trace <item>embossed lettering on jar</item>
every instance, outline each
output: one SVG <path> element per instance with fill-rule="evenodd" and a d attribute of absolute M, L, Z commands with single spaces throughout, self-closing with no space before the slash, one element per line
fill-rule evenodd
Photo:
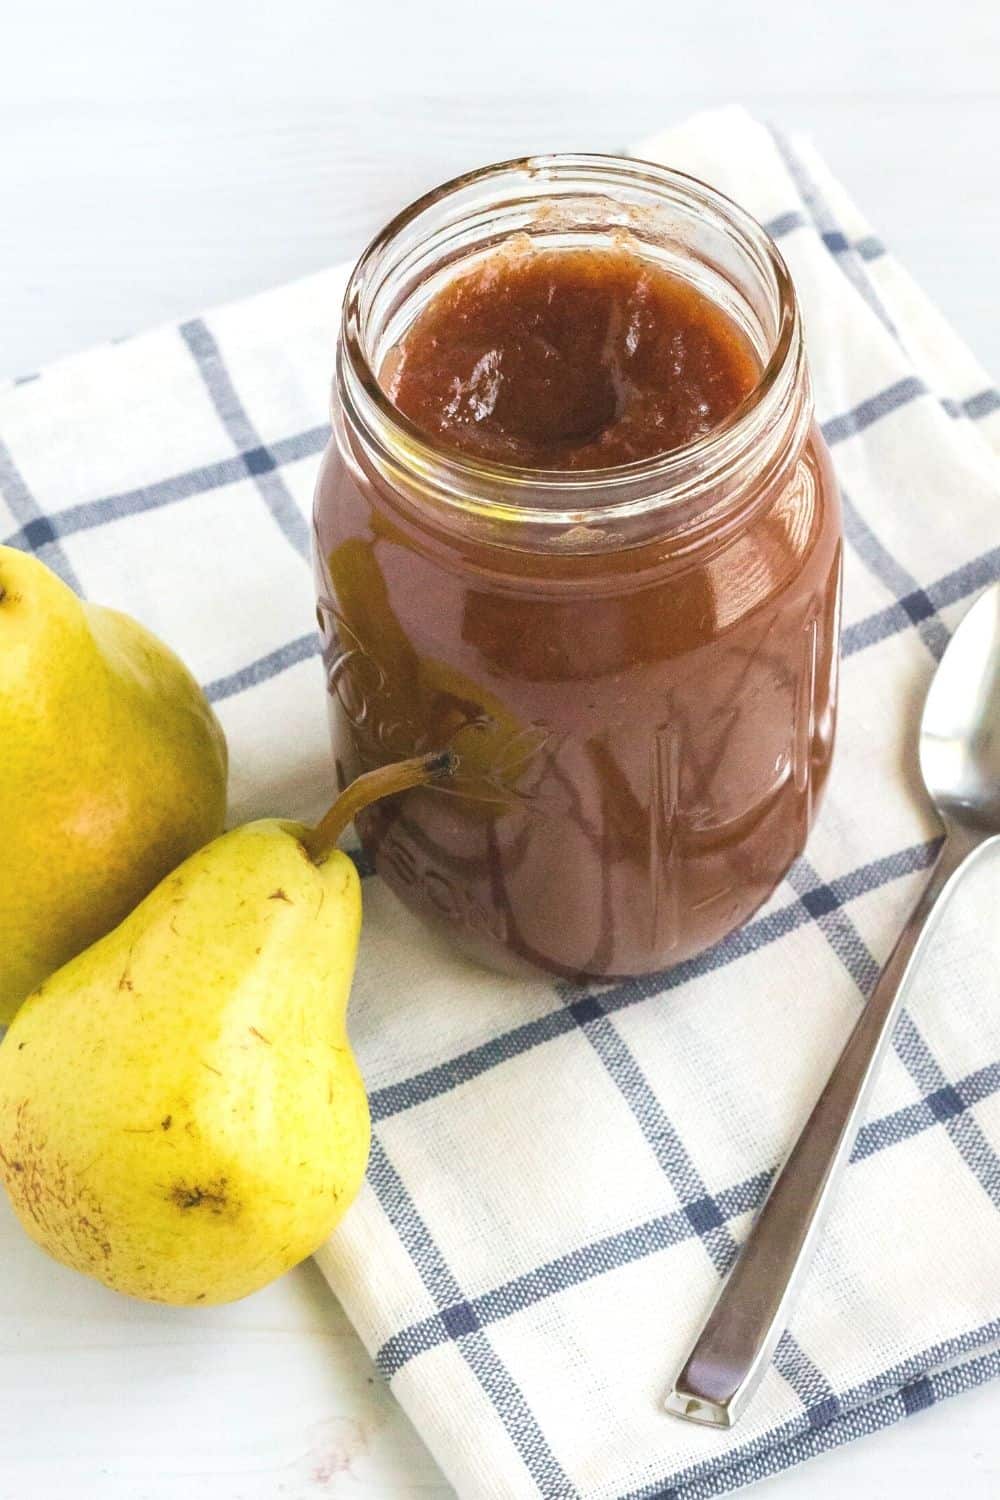
<path fill-rule="evenodd" d="M 804 845 L 829 768 L 834 731 L 841 550 L 839 508 L 829 458 L 815 425 L 794 292 L 776 247 L 749 217 L 703 184 L 651 164 L 599 157 L 554 157 L 507 164 L 462 178 L 413 205 L 373 242 L 353 273 L 345 304 L 333 406 L 334 431 L 316 491 L 318 605 L 338 776 L 344 781 L 377 764 L 450 744 L 461 759 L 453 785 L 412 791 L 368 813 L 358 831 L 378 871 L 403 900 L 488 964 L 602 978 L 648 973 L 677 963 L 724 937 L 768 896 Z M 633 259 L 688 289 L 692 317 L 707 303 L 756 362 L 746 396 L 666 453 L 623 454 L 609 437 L 610 468 L 590 449 L 581 469 L 568 457 L 594 436 L 563 389 L 568 448 L 535 423 L 529 446 L 472 442 L 431 425 L 426 412 L 391 399 L 408 333 L 447 302 L 459 276 L 476 278 L 497 254 L 533 257 L 571 252 Z"/>

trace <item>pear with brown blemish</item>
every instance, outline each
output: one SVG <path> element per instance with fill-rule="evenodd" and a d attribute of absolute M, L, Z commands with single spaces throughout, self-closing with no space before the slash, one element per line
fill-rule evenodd
<path fill-rule="evenodd" d="M 131 1296 L 177 1304 L 219 1303 L 260 1288 L 314 1251 L 328 1235 L 361 1186 L 369 1144 L 369 1114 L 363 1084 L 348 1041 L 346 1014 L 361 924 L 360 882 L 352 861 L 333 846 L 346 821 L 367 801 L 448 772 L 449 757 L 431 757 L 360 777 L 315 830 L 276 820 L 258 821 L 220 836 L 162 881 L 121 925 L 54 975 L 23 1004 L 0 1048 L 0 1174 L 27 1233 L 55 1258 Z"/>

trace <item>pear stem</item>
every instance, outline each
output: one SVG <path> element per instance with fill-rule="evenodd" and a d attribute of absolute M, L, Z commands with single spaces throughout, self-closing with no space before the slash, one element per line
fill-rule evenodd
<path fill-rule="evenodd" d="M 303 840 L 304 847 L 314 862 L 319 862 L 336 847 L 342 834 L 357 815 L 373 802 L 416 786 L 426 785 L 452 775 L 458 766 L 458 757 L 453 751 L 445 750 L 416 757 L 377 768 L 360 776 L 345 789 L 319 823 Z"/>

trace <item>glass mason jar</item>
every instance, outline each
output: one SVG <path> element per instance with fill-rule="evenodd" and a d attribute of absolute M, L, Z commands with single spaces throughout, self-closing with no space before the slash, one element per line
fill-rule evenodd
<path fill-rule="evenodd" d="M 721 939 L 760 906 L 804 846 L 829 767 L 834 733 L 841 561 L 840 511 L 832 467 L 815 423 L 794 289 L 776 246 L 750 216 L 704 184 L 657 165 L 605 156 L 552 156 L 505 163 L 461 177 L 414 203 L 387 226 L 358 261 L 346 293 L 333 399 L 333 434 L 318 480 L 315 514 L 318 608 L 339 783 L 377 765 L 450 745 L 460 758 L 454 781 L 376 804 L 360 821 L 359 835 L 377 870 L 402 900 L 487 964 L 601 978 L 644 974 L 675 964 Z M 386 399 L 376 372 L 413 317 L 452 275 L 522 233 L 542 247 L 627 246 L 692 282 L 741 326 L 756 348 L 763 372 L 755 389 L 721 426 L 685 448 L 613 469 L 566 472 L 509 467 L 437 447 Z"/>

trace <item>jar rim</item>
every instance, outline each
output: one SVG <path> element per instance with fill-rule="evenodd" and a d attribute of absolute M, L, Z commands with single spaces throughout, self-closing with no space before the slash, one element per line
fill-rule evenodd
<path fill-rule="evenodd" d="M 721 192 L 689 174 L 644 159 L 600 153 L 557 153 L 508 159 L 453 177 L 408 204 L 373 237 L 352 270 L 344 295 L 338 370 L 369 433 L 378 432 L 377 446 L 389 458 L 432 484 L 436 496 L 457 509 L 474 513 L 481 519 L 587 526 L 641 514 L 685 497 L 685 477 L 698 470 L 700 488 L 713 473 L 725 471 L 746 447 L 767 408 L 781 411 L 801 358 L 800 318 L 791 276 L 775 241 L 754 217 Z M 711 216 L 735 241 L 774 288 L 776 333 L 756 384 L 733 410 L 706 434 L 664 453 L 605 468 L 567 470 L 537 468 L 478 458 L 429 439 L 423 430 L 395 406 L 382 387 L 366 351 L 362 299 L 367 280 L 403 232 L 422 215 L 460 192 L 509 177 L 557 182 L 562 176 L 592 181 L 606 196 L 616 183 L 658 189 Z M 508 493 L 528 490 L 545 491 L 568 504 L 534 506 L 491 498 L 490 492 Z M 600 489 L 603 497 L 639 487 L 640 498 L 604 499 L 597 505 L 581 502 L 586 492 Z"/>

